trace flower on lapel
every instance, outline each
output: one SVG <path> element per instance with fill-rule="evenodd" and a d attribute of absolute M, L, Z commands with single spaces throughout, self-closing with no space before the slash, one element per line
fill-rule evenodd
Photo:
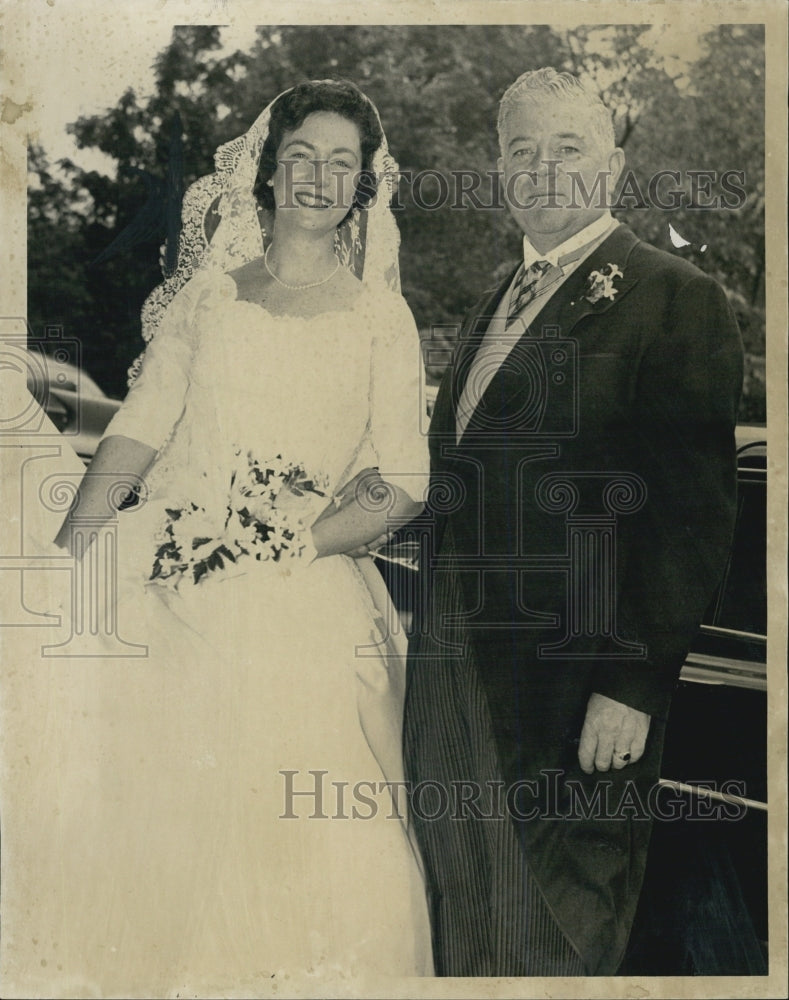
<path fill-rule="evenodd" d="M 613 284 L 615 278 L 623 278 L 623 271 L 615 264 L 609 263 L 600 270 L 593 270 L 588 276 L 585 294 L 581 296 L 593 305 L 604 298 L 613 300 L 618 291 Z"/>

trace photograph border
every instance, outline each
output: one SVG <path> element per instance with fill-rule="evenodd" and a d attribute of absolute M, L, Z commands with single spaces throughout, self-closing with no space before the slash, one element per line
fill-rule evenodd
<path fill-rule="evenodd" d="M 0 216 L 3 220 L 4 236 L 0 273 L 0 317 L 26 317 L 26 151 L 31 125 L 47 96 L 39 88 L 29 45 L 30 18 L 51 18 L 51 30 L 63 32 L 62 44 L 76 46 L 83 18 L 122 19 L 133 39 L 135 27 L 155 21 L 176 24 L 498 24 L 683 23 L 756 23 L 765 24 L 766 162 L 766 352 L 768 467 L 768 791 L 770 975 L 763 977 L 605 977 L 584 979 L 482 980 L 438 979 L 355 983 L 306 985 L 290 996 L 507 997 L 571 996 L 576 997 L 780 997 L 785 995 L 787 972 L 786 818 L 787 812 L 786 703 L 787 595 L 787 310 L 787 4 L 782 1 L 711 0 L 695 5 L 670 0 L 659 5 L 623 0 L 567 0 L 551 3 L 497 0 L 384 3 L 261 3 L 238 0 L 164 0 L 132 0 L 133 18 L 125 0 L 114 7 L 98 0 L 70 0 L 64 12 L 61 0 L 17 0 L 0 4 L 0 42 L 3 51 L 0 181 Z M 0 633 L 3 656 L 13 646 L 7 629 Z M 0 763 L 0 780 L 9 780 L 7 768 Z"/>

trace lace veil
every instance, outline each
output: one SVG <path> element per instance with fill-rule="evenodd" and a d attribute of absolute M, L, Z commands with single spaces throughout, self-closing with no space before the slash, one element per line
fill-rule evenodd
<path fill-rule="evenodd" d="M 141 314 L 143 339 L 147 344 L 154 337 L 171 302 L 184 285 L 200 271 L 214 269 L 226 272 L 237 268 L 261 255 L 264 249 L 265 217 L 256 200 L 254 190 L 261 153 L 268 134 L 271 110 L 278 99 L 291 91 L 290 87 L 268 105 L 245 134 L 219 146 L 214 156 L 215 172 L 198 179 L 185 192 L 182 209 L 182 224 L 176 266 L 172 274 L 153 290 L 144 303 Z M 355 208 L 338 229 L 335 238 L 335 250 L 343 266 L 347 267 L 361 280 L 369 284 L 379 283 L 395 291 L 400 291 L 398 258 L 399 234 L 391 209 L 391 203 L 398 166 L 389 153 L 386 138 L 381 127 L 383 138 L 372 159 L 371 170 L 376 182 L 376 191 L 364 209 Z M 140 370 L 143 354 L 129 368 L 129 386 L 133 384 Z M 370 103 L 380 121 L 377 109 Z"/>

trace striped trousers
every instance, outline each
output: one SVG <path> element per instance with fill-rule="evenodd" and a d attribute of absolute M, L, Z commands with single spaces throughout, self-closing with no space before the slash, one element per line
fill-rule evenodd
<path fill-rule="evenodd" d="M 513 822 L 503 807 L 501 772 L 486 698 L 479 682 L 472 648 L 458 619 L 464 609 L 458 578 L 451 565 L 452 536 L 448 525 L 441 556 L 450 560 L 447 570 L 436 574 L 427 634 L 414 636 L 409 658 L 404 730 L 404 755 L 411 796 L 411 821 L 424 859 L 431 918 L 436 975 L 469 977 L 581 976 L 587 973 L 581 958 L 558 927 L 531 873 Z"/>

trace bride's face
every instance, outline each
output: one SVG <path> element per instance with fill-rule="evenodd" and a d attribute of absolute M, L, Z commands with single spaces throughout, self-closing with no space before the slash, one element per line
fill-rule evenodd
<path fill-rule="evenodd" d="M 334 112 L 314 112 L 294 131 L 285 134 L 277 153 L 277 168 L 271 180 L 278 221 L 319 232 L 331 230 L 340 224 L 351 208 L 362 164 L 362 157 L 359 130 L 355 123 Z"/>

